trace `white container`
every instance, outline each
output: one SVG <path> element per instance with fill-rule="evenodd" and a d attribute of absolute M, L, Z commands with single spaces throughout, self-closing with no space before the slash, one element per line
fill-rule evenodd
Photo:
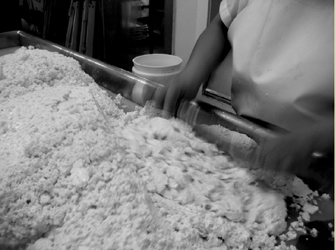
<path fill-rule="evenodd" d="M 146 55 L 139 56 L 133 59 L 133 65 L 132 72 L 138 75 L 162 85 L 167 86 L 172 78 L 181 71 L 182 59 L 177 56 L 166 54 L 148 54 Z M 153 94 L 148 86 L 139 81 L 135 85 L 132 91 L 132 101 L 143 106 L 149 100 L 150 100 Z"/>
<path fill-rule="evenodd" d="M 182 59 L 177 56 L 166 54 L 148 54 L 146 55 L 138 56 L 133 59 L 133 65 L 132 72 L 145 78 L 163 85 L 166 87 L 170 79 L 181 71 Z"/>

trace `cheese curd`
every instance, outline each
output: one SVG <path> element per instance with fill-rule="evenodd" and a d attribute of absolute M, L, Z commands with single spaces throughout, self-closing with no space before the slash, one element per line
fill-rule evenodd
<path fill-rule="evenodd" d="M 113 101 L 83 72 L 76 61 L 56 53 L 30 48 L 22 48 L 14 54 L 0 58 L 1 77 L 0 82 L 0 201 L 0 248 L 20 247 L 31 250 L 74 249 L 269 249 L 293 249 L 275 239 L 286 230 L 286 205 L 283 197 L 291 195 L 293 179 L 247 169 L 232 161 L 214 146 L 196 137 L 188 125 L 176 119 L 168 120 L 158 117 L 150 105 L 127 114 L 118 108 L 118 100 Z M 259 185 L 259 178 L 266 176 L 267 185 Z M 306 202 L 300 206 L 308 207 Z"/>

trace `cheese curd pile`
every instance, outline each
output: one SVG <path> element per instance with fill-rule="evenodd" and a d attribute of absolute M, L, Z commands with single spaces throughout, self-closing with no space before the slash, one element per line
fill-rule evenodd
<path fill-rule="evenodd" d="M 298 177 L 274 174 L 263 170 L 250 170 L 234 162 L 216 147 L 197 138 L 187 124 L 175 119 L 166 120 L 158 116 L 150 105 L 126 114 L 119 106 L 120 96 L 113 101 L 95 84 L 93 79 L 82 71 L 78 62 L 73 59 L 48 51 L 22 47 L 16 53 L 0 57 L 0 249 L 58 250 L 121 249 L 296 249 L 283 241 L 287 239 L 286 206 L 284 197 L 296 195 L 296 206 L 311 206 L 312 191 L 299 194 L 299 187 L 305 186 Z"/>

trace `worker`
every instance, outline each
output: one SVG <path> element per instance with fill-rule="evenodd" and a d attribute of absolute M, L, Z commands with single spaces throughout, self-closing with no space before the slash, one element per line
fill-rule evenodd
<path fill-rule="evenodd" d="M 199 37 L 185 67 L 170 83 L 169 87 L 158 89 L 154 95 L 154 100 L 158 108 L 162 108 L 168 115 L 175 111 L 177 103 L 182 99 L 191 100 L 195 98 L 201 85 L 223 60 L 230 60 L 228 57 L 223 58 L 231 46 L 231 65 L 231 98 L 232 106 L 237 114 L 248 119 L 274 125 L 290 132 L 263 142 L 258 162 L 265 166 L 278 170 L 296 172 L 311 162 L 313 152 L 334 152 L 334 17 L 334 0 L 223 0 L 220 5 L 219 13 Z"/>

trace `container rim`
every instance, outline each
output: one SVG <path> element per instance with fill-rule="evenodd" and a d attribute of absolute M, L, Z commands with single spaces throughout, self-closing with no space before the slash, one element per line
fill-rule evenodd
<path fill-rule="evenodd" d="M 175 55 L 160 53 L 154 53 L 152 54 L 147 54 L 138 56 L 132 59 L 134 66 L 151 68 L 156 69 L 168 68 L 173 67 L 179 66 L 183 62 L 182 58 L 179 57 Z M 174 59 L 175 61 L 165 65 L 151 65 L 147 63 L 139 61 L 141 60 L 151 58 L 159 58 Z"/>

